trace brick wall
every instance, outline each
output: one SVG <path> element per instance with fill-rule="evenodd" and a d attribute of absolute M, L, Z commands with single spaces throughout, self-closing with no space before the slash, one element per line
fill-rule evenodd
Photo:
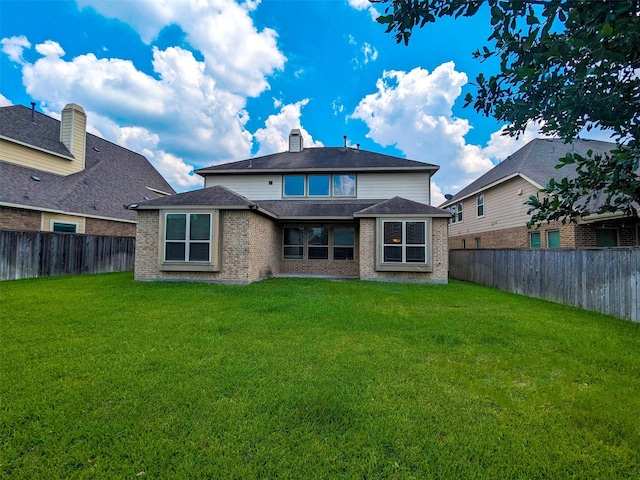
<path fill-rule="evenodd" d="M 281 229 L 274 222 L 269 219 L 257 214 L 253 214 L 250 218 L 249 242 L 250 246 L 249 279 L 254 280 L 266 278 L 280 273 L 280 264 L 279 260 L 281 255 Z"/>
<path fill-rule="evenodd" d="M 39 231 L 41 228 L 41 213 L 36 211 L 21 209 L 6 207 L 0 207 L 0 229 L 15 230 L 32 230 Z"/>
<path fill-rule="evenodd" d="M 136 224 L 134 223 L 118 222 L 114 221 L 90 218 L 88 217 L 85 222 L 85 233 L 93 235 L 122 236 L 134 237 L 136 234 Z"/>
<path fill-rule="evenodd" d="M 476 238 L 480 238 L 482 248 L 530 248 L 529 236 L 531 232 L 540 232 L 541 248 L 547 248 L 547 230 L 560 230 L 560 248 L 596 247 L 596 229 L 604 227 L 618 229 L 619 246 L 632 246 L 636 245 L 634 222 L 629 219 L 615 222 L 602 222 L 595 224 L 570 224 L 562 225 L 561 221 L 542 225 L 538 228 L 529 229 L 525 226 L 449 237 L 449 249 L 476 248 Z"/>
<path fill-rule="evenodd" d="M 385 280 L 410 282 L 443 283 L 448 283 L 448 247 L 447 243 L 448 227 L 448 219 L 432 218 L 432 250 L 433 272 L 377 272 L 375 266 L 376 246 L 376 219 L 366 218 L 360 220 L 360 278 L 368 280 Z"/>

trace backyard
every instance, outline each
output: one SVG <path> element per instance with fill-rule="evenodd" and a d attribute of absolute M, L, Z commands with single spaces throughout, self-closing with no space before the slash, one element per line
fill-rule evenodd
<path fill-rule="evenodd" d="M 489 479 L 640 478 L 640 324 L 469 284 L 427 285 L 305 279 L 272 279 L 244 286 L 185 283 L 139 283 L 128 273 L 19 280 L 0 283 L 0 478 L 306 478 Z"/>

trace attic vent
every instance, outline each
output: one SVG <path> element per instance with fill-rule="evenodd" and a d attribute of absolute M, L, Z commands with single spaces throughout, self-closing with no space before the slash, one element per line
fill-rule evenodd
<path fill-rule="evenodd" d="M 289 136 L 289 152 L 301 152 L 303 149 L 303 140 L 300 129 L 292 129 Z"/>
<path fill-rule="evenodd" d="M 93 150 L 96 152 L 100 152 L 100 151 L 97 147 L 93 147 Z"/>
<path fill-rule="evenodd" d="M 30 179 L 33 181 L 39 182 L 40 180 L 40 178 L 36 176 L 32 175 L 31 177 L 30 175 Z"/>

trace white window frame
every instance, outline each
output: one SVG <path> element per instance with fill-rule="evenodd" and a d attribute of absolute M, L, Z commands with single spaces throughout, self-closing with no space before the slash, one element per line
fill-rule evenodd
<path fill-rule="evenodd" d="M 481 193 L 476 196 L 476 213 L 478 218 L 481 218 L 485 216 L 485 200 L 484 193 Z M 482 211 L 482 213 L 479 212 Z"/>
<path fill-rule="evenodd" d="M 452 224 L 457 222 L 457 204 L 454 204 L 450 206 L 450 211 L 452 214 L 451 222 Z"/>
<path fill-rule="evenodd" d="M 462 223 L 463 221 L 463 206 L 462 202 L 459 202 L 458 201 L 456 210 L 457 210 L 456 214 L 457 216 L 457 223 Z"/>
<path fill-rule="evenodd" d="M 219 210 L 180 210 L 164 210 L 159 212 L 160 216 L 160 222 L 159 235 L 161 248 L 158 249 L 159 256 L 160 270 L 167 271 L 220 271 L 220 245 L 221 239 L 219 233 Z M 209 241 L 197 240 L 192 241 L 189 237 L 190 233 L 190 225 L 191 215 L 209 215 Z M 185 227 L 185 240 L 166 240 L 167 217 L 174 214 L 179 215 L 186 215 L 187 221 Z M 190 243 L 209 244 L 209 261 L 189 261 L 189 251 Z M 185 255 L 184 260 L 166 260 L 166 246 L 167 242 L 185 242 Z"/>
<path fill-rule="evenodd" d="M 381 217 L 377 218 L 376 231 L 377 246 L 376 267 L 376 271 L 399 271 L 422 272 L 429 272 L 433 271 L 432 253 L 433 248 L 432 233 L 432 219 L 429 217 Z M 425 225 L 425 244 L 406 244 L 406 224 L 409 222 L 423 222 Z M 399 243 L 389 244 L 385 244 L 384 231 L 384 227 L 387 222 L 401 222 L 402 237 Z M 406 246 L 415 247 L 425 246 L 425 262 L 406 262 Z M 402 262 L 384 262 L 384 246 L 402 246 Z"/>

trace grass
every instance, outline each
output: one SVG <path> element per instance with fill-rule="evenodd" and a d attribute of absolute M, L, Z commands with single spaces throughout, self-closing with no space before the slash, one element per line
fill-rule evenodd
<path fill-rule="evenodd" d="M 277 278 L 241 287 L 190 283 L 135 283 L 129 273 L 13 281 L 0 283 L 0 478 L 398 478 L 489 479 L 640 478 L 640 324 L 459 282 L 435 286 Z"/>

